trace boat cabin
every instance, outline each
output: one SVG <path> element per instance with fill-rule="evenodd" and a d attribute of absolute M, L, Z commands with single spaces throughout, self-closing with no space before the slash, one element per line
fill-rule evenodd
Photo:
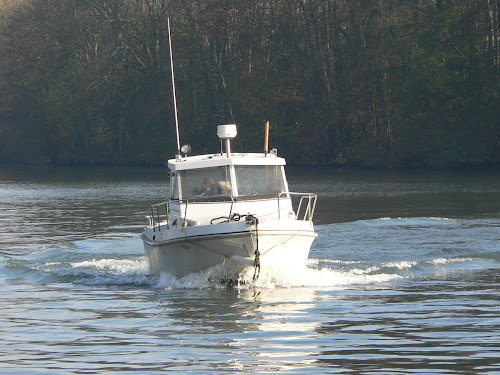
<path fill-rule="evenodd" d="M 179 216 L 183 220 L 192 220 L 199 224 L 205 224 L 212 218 L 219 216 L 229 216 L 233 213 L 244 214 L 255 214 L 265 218 L 279 219 L 293 215 L 289 193 L 284 168 L 286 163 L 284 158 L 278 157 L 276 151 L 264 153 L 231 153 L 229 139 L 235 136 L 236 132 L 230 125 L 223 125 L 218 128 L 218 133 L 221 140 L 226 140 L 226 152 L 194 156 L 177 155 L 175 159 L 169 160 L 170 184 L 169 216 Z M 229 126 L 229 132 L 221 134 L 220 127 L 225 132 Z"/>
<path fill-rule="evenodd" d="M 201 201 L 205 198 L 213 201 L 217 198 L 223 200 L 225 196 L 234 198 L 235 200 L 277 197 L 279 193 L 284 193 L 288 191 L 284 170 L 285 160 L 274 155 L 268 154 L 233 154 L 228 158 L 222 155 L 206 155 L 189 157 L 169 161 L 170 177 L 170 200 L 183 200 L 195 198 Z"/>
<path fill-rule="evenodd" d="M 216 217 L 227 217 L 234 213 L 258 215 L 262 220 L 271 219 L 294 218 L 284 168 L 285 160 L 275 154 L 232 154 L 228 157 L 220 154 L 193 156 L 169 160 L 170 180 L 170 191 L 169 212 L 171 217 L 179 217 L 184 220 L 193 221 L 193 225 L 206 224 Z"/>

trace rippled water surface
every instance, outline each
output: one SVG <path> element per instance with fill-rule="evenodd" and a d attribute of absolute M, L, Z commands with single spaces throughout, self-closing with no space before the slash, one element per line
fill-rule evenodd
<path fill-rule="evenodd" d="M 315 222 L 319 235 L 312 247 L 307 267 L 300 269 L 263 269 L 258 282 L 229 287 L 214 282 L 217 268 L 178 279 L 170 275 L 149 276 L 140 236 L 150 205 L 165 200 L 167 177 L 163 169 L 75 168 L 37 168 L 0 166 L 0 373 L 77 374 L 129 373 L 179 373 L 220 374 L 224 373 L 357 374 L 500 374 L 500 173 L 492 171 L 372 171 L 317 169 L 289 169 L 288 175 L 291 191 L 319 193 Z"/>

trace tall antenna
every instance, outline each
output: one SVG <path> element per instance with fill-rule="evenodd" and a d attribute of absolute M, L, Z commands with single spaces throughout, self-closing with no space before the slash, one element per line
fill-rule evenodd
<path fill-rule="evenodd" d="M 173 99 L 174 103 L 175 118 L 176 126 L 177 143 L 178 151 L 179 156 L 181 153 L 179 132 L 178 115 L 176 97 L 175 83 L 174 74 L 173 58 L 172 49 L 171 35 L 170 26 L 170 21 L 167 17 L 168 33 L 169 38 L 170 58 L 171 71 L 172 81 Z"/>

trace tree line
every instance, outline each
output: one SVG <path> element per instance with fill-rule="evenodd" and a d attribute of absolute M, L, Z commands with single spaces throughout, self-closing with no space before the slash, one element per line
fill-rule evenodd
<path fill-rule="evenodd" d="M 71 164 L 164 164 L 176 151 L 167 26 L 167 17 L 171 21 L 181 142 L 190 143 L 195 153 L 211 152 L 218 147 L 215 125 L 236 122 L 239 134 L 234 143 L 233 150 L 262 151 L 264 120 L 271 121 L 271 144 L 293 164 L 392 167 L 434 167 L 496 165 L 500 162 L 500 41 L 498 0 L 109 0 L 0 0 L 0 161 Z"/>

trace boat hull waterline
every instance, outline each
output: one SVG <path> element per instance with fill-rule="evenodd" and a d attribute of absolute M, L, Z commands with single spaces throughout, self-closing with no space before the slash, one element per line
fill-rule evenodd
<path fill-rule="evenodd" d="M 255 267 L 255 251 L 258 246 L 260 262 L 259 266 L 265 269 L 271 266 L 286 267 L 301 265 L 306 263 L 312 243 L 317 236 L 310 222 L 281 220 L 270 220 L 259 226 L 243 223 L 227 223 L 212 225 L 204 225 L 160 231 L 145 231 L 142 236 L 146 255 L 148 259 L 150 273 L 157 275 L 164 272 L 180 277 L 190 273 L 195 273 L 214 266 L 223 265 L 222 277 L 227 278 L 238 279 L 239 275 L 246 269 Z"/>

